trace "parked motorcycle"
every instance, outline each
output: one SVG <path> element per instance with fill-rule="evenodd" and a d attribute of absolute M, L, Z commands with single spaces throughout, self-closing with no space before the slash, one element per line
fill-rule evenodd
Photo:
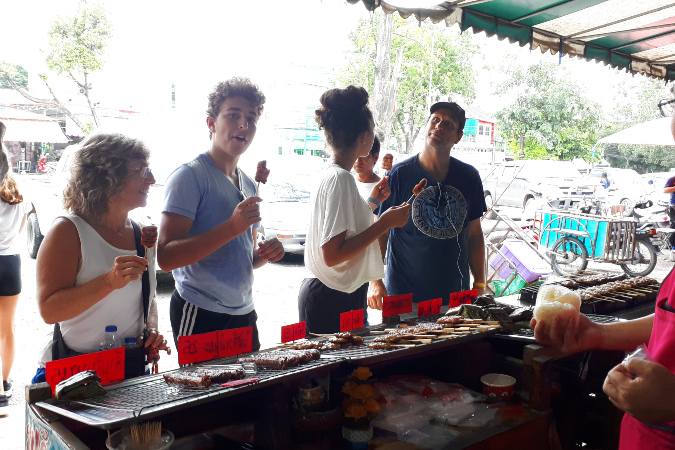
<path fill-rule="evenodd" d="M 670 238 L 671 234 L 675 233 L 675 229 L 671 228 L 668 212 L 669 203 L 664 201 L 660 201 L 655 205 L 650 201 L 637 204 L 634 213 L 634 215 L 638 221 L 638 225 L 637 232 L 644 237 L 648 237 L 650 242 L 657 252 L 669 255 L 671 251 Z"/>

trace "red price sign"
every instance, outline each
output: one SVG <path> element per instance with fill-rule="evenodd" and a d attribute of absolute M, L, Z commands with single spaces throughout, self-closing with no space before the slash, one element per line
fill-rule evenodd
<path fill-rule="evenodd" d="M 462 304 L 472 304 L 476 299 L 478 295 L 478 291 L 475 289 L 471 289 L 473 290 L 468 290 L 450 293 L 449 305 L 451 308 L 459 306 Z"/>
<path fill-rule="evenodd" d="M 440 314 L 440 310 L 442 303 L 442 298 L 439 297 L 434 299 L 423 301 L 418 303 L 418 317 L 422 317 L 435 315 Z"/>
<path fill-rule="evenodd" d="M 240 328 L 230 329 L 219 331 L 219 357 L 229 357 L 251 352 L 253 347 L 253 327 L 242 327 Z"/>
<path fill-rule="evenodd" d="M 306 321 L 301 322 L 284 326 L 281 327 L 281 342 L 284 343 L 296 340 L 306 338 Z"/>
<path fill-rule="evenodd" d="M 340 314 L 340 331 L 343 332 L 350 331 L 356 329 L 363 328 L 365 325 L 365 317 L 363 309 L 357 309 L 355 310 L 347 311 Z"/>
<path fill-rule="evenodd" d="M 357 309 L 352 311 L 352 317 L 353 329 L 357 329 L 362 328 L 365 326 L 365 311 L 362 309 Z"/>
<path fill-rule="evenodd" d="M 57 384 L 62 381 L 80 372 L 88 370 L 93 370 L 101 380 L 101 384 L 109 384 L 124 380 L 125 366 L 125 349 L 121 347 L 115 349 L 80 355 L 47 362 L 45 368 L 45 376 L 47 383 L 51 386 L 53 394 Z"/>
<path fill-rule="evenodd" d="M 252 342 L 253 334 L 252 327 L 243 327 L 239 328 L 216 331 L 188 336 L 180 336 L 178 340 L 178 361 L 180 365 L 188 364 L 247 353 L 252 352 Z"/>
<path fill-rule="evenodd" d="M 404 314 L 412 312 L 412 303 L 413 293 L 405 294 L 389 296 L 385 296 L 383 300 L 383 304 L 382 317 L 388 317 Z"/>
<path fill-rule="evenodd" d="M 218 358 L 219 356 L 219 344 L 218 335 L 219 331 L 212 331 L 214 332 L 203 333 L 186 336 L 179 336 L 177 348 L 178 352 L 178 363 L 182 365 L 205 361 Z"/>

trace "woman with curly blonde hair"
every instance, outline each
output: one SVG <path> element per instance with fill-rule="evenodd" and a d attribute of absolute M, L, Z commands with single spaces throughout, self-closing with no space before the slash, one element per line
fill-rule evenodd
<path fill-rule="evenodd" d="M 64 191 L 64 207 L 70 214 L 56 219 L 40 248 L 37 260 L 37 293 L 40 313 L 45 322 L 55 325 L 53 340 L 45 347 L 40 363 L 77 354 L 98 351 L 108 326 L 117 326 L 117 339 L 145 337 L 144 345 L 149 361 L 158 359 L 158 349 L 166 349 L 166 341 L 156 333 L 157 313 L 154 298 L 154 250 L 149 248 L 146 254 L 141 241 L 140 227 L 128 218 L 129 211 L 146 205 L 149 188 L 155 180 L 148 166 L 149 153 L 141 142 L 116 134 L 98 134 L 87 139 L 75 156 L 70 179 Z M 33 382 L 42 379 L 43 370 L 39 369 Z M 150 246 L 154 246 L 155 235 Z"/>
<path fill-rule="evenodd" d="M 2 146 L 6 126 L 0 121 L 0 364 L 2 368 L 2 386 L 0 386 L 0 415 L 4 415 L 3 411 L 8 404 L 8 400 L 12 393 L 12 388 L 9 376 L 12 367 L 14 356 L 14 317 L 21 288 L 21 267 L 19 244 L 20 233 L 25 225 L 26 211 L 25 203 L 17 187 L 15 180 L 11 177 L 8 157 Z"/>

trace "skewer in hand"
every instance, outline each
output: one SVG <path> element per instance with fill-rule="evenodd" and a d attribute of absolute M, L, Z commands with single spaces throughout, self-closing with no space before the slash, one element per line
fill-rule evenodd
<path fill-rule="evenodd" d="M 141 231 L 141 245 L 145 248 L 146 252 L 146 260 L 147 258 L 147 250 L 154 247 L 156 243 L 158 235 L 157 226 L 153 225 L 149 225 L 145 226 L 142 226 Z"/>
<path fill-rule="evenodd" d="M 267 179 L 271 171 L 266 167 L 266 159 L 258 162 L 256 171 L 255 180 L 257 182 L 256 193 L 258 192 L 260 183 L 266 184 Z"/>
<path fill-rule="evenodd" d="M 425 189 L 427 185 L 427 181 L 426 178 L 423 178 L 413 187 L 411 196 L 406 203 L 411 204 L 414 199 L 417 195 L 418 195 Z"/>

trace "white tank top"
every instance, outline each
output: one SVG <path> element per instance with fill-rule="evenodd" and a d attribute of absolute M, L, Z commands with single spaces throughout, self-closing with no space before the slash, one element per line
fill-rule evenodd
<path fill-rule="evenodd" d="M 117 337 L 121 342 L 126 337 L 137 337 L 142 333 L 143 325 L 142 283 L 140 279 L 114 291 L 74 318 L 60 322 L 61 331 L 66 345 L 73 350 L 83 353 L 98 351 L 100 343 L 103 339 L 106 325 L 117 325 Z M 135 255 L 136 251 L 116 248 L 103 239 L 87 222 L 76 215 L 63 216 L 76 226 L 81 244 L 81 264 L 76 277 L 76 286 L 82 285 L 109 271 L 112 267 L 115 257 L 126 255 Z M 43 352 L 42 363 L 51 360 L 51 340 Z"/>

